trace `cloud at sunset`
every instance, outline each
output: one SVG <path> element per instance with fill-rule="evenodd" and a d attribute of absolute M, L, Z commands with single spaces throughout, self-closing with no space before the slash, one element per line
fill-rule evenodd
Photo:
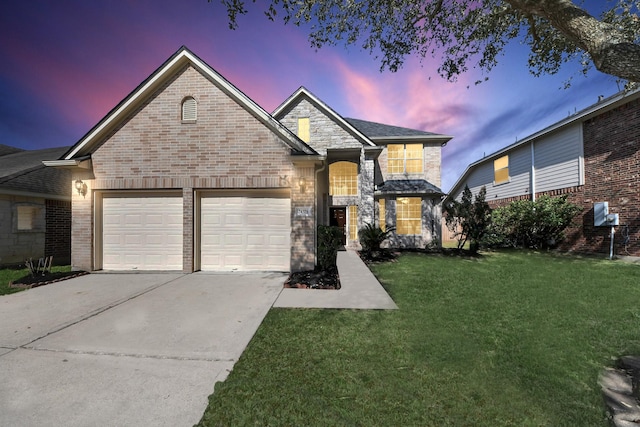
<path fill-rule="evenodd" d="M 526 67 L 526 52 L 516 50 L 504 56 L 486 84 L 472 85 L 480 77 L 473 72 L 461 76 L 457 82 L 449 83 L 439 77 L 434 64 L 409 58 L 399 72 L 379 71 L 379 62 L 356 46 L 327 46 L 317 51 L 311 48 L 304 28 L 268 21 L 257 7 L 241 18 L 237 31 L 228 30 L 226 11 L 218 2 L 177 2 L 170 0 L 115 2 L 72 1 L 61 4 L 48 2 L 1 2 L 0 7 L 0 39 L 12 42 L 0 44 L 4 65 L 0 70 L 0 144 L 33 149 L 73 144 L 176 51 L 180 46 L 185 45 L 265 109 L 270 112 L 300 86 L 305 86 L 341 115 L 450 135 L 455 138 L 443 149 L 443 189 L 447 190 L 469 163 L 566 116 L 567 112 L 593 103 L 600 94 L 607 96 L 618 90 L 611 79 L 595 73 L 567 91 L 558 90 L 566 76 L 537 79 L 530 76 Z"/>

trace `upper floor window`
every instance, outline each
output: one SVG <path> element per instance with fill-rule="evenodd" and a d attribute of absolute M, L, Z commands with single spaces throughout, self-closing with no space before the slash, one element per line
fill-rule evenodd
<path fill-rule="evenodd" d="M 400 235 L 418 235 L 422 233 L 421 197 L 402 197 L 396 199 L 396 233 Z"/>
<path fill-rule="evenodd" d="M 329 165 L 329 194 L 333 196 L 344 196 L 357 195 L 357 187 L 358 177 L 357 164 L 351 162 L 341 161 Z"/>
<path fill-rule="evenodd" d="M 509 155 L 504 156 L 494 160 L 494 184 L 499 184 L 504 183 L 509 181 Z"/>
<path fill-rule="evenodd" d="M 423 148 L 422 144 L 390 144 L 387 146 L 388 156 L 388 173 L 392 174 L 411 173 L 423 173 Z"/>
<path fill-rule="evenodd" d="M 197 120 L 197 105 L 196 100 L 192 97 L 186 97 L 182 102 L 182 122 L 193 122 Z"/>
<path fill-rule="evenodd" d="M 307 116 L 306 118 L 298 118 L 298 132 L 297 136 L 303 141 L 307 143 L 310 142 L 310 120 Z"/>

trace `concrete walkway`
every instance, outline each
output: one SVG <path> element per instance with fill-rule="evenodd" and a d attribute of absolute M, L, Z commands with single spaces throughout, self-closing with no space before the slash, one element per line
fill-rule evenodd
<path fill-rule="evenodd" d="M 337 265 L 342 289 L 336 290 L 316 290 L 284 288 L 272 307 L 283 308 L 365 309 L 397 309 L 397 306 L 378 281 L 361 259 L 356 252 L 348 250 L 338 252 Z"/>

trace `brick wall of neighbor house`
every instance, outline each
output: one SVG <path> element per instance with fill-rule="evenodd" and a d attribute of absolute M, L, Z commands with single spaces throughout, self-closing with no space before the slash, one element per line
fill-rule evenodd
<path fill-rule="evenodd" d="M 270 130 L 189 65 L 163 86 L 140 108 L 121 124 L 92 155 L 95 179 L 88 183 L 93 189 L 146 189 L 183 189 L 183 193 L 195 189 L 289 188 L 294 174 L 294 168 L 289 155 L 291 150 Z M 92 270 L 91 237 L 87 234 L 91 229 L 91 196 L 83 200 L 74 194 L 73 265 Z M 185 96 L 193 96 L 197 103 L 197 121 L 193 123 L 181 123 L 181 103 Z M 183 242 L 185 254 L 190 254 L 193 246 L 193 226 L 185 227 Z M 302 247 L 308 233 L 307 229 L 294 231 L 292 235 L 292 247 Z M 192 268 L 186 256 L 183 268 L 188 273 Z M 292 204 L 300 203 L 294 191 Z M 298 224 L 302 229 L 309 225 Z M 312 173 L 307 181 L 312 182 Z"/>
<path fill-rule="evenodd" d="M 45 256 L 53 256 L 53 262 L 58 265 L 65 265 L 70 263 L 71 259 L 71 202 L 67 201 L 53 200 L 46 200 L 45 204 L 46 210 L 46 225 L 45 248 L 44 252 Z"/>
<path fill-rule="evenodd" d="M 567 245 L 569 249 L 582 252 L 609 253 L 610 237 L 610 227 L 593 227 L 593 202 L 609 202 L 609 213 L 619 213 L 620 226 L 616 228 L 614 240 L 616 255 L 640 256 L 640 181 L 640 100 L 636 100 L 595 117 L 585 122 L 583 126 L 584 148 L 585 182 L 582 193 L 576 192 L 576 203 L 581 204 L 584 210 L 580 217 L 581 223 L 580 232 L 575 231 L 568 236 Z M 626 226 L 628 226 L 629 241 L 626 247 L 622 244 Z"/>

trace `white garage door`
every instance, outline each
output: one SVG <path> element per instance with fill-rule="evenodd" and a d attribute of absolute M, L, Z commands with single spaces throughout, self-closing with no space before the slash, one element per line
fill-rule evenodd
<path fill-rule="evenodd" d="M 201 269 L 212 271 L 228 271 L 232 270 L 253 271 L 290 271 L 290 258 L 291 208 L 290 199 L 285 197 L 202 197 L 201 202 Z"/>
<path fill-rule="evenodd" d="M 110 270 L 182 270 L 183 255 L 182 251 L 183 205 L 181 197 L 167 196 L 157 197 L 103 197 L 103 269 Z"/>

